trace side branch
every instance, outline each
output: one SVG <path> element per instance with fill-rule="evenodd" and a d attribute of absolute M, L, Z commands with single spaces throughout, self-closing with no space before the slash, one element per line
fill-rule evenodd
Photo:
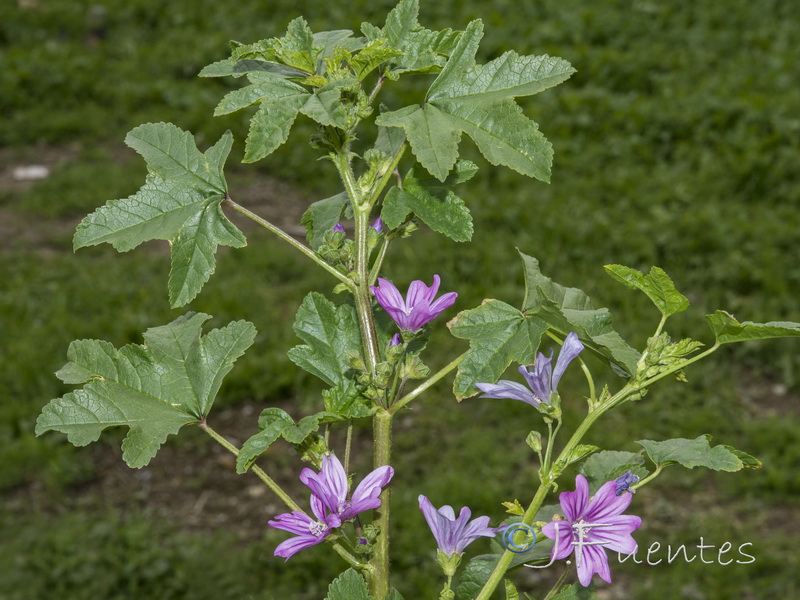
<path fill-rule="evenodd" d="M 294 247 L 342 282 L 353 292 L 355 287 L 351 279 L 344 275 L 331 265 L 322 259 L 312 250 L 298 241 L 278 227 L 274 225 L 242 206 L 233 201 L 230 197 L 226 197 L 224 201 L 234 209 L 267 229 Z"/>

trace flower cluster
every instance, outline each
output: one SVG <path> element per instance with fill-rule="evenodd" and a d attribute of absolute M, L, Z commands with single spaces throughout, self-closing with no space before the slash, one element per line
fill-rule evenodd
<path fill-rule="evenodd" d="M 268 522 L 270 526 L 292 533 L 296 536 L 279 544 L 273 555 L 287 559 L 299 551 L 322 542 L 333 530 L 362 512 L 379 507 L 381 503 L 379 497 L 383 489 L 392 479 L 394 471 L 390 466 L 379 467 L 366 476 L 356 488 L 348 501 L 349 482 L 345 471 L 340 461 L 333 454 L 327 454 L 323 457 L 321 471 L 317 473 L 307 467 L 300 473 L 300 479 L 311 491 L 310 504 L 315 520 L 299 510 L 281 514 Z"/>

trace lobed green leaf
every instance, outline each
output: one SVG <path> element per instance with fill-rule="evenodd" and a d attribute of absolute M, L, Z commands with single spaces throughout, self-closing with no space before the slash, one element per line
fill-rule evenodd
<path fill-rule="evenodd" d="M 104 429 L 113 426 L 124 425 L 130 428 L 123 444 L 123 458 L 129 466 L 137 468 L 147 465 L 169 435 L 174 434 L 185 424 L 204 419 L 211 409 L 225 375 L 230 371 L 234 363 L 254 341 L 256 330 L 250 322 L 238 321 L 201 336 L 202 325 L 211 317 L 201 313 L 188 313 L 165 326 L 148 329 L 144 335 L 145 345 L 128 345 L 117 350 L 107 342 L 95 340 L 80 340 L 72 343 L 68 351 L 69 363 L 59 372 L 65 381 L 85 384 L 82 388 L 50 402 L 37 419 L 36 435 L 52 430 L 66 433 L 71 443 L 81 446 L 97 440 Z"/>
<path fill-rule="evenodd" d="M 477 308 L 461 312 L 447 324 L 452 334 L 456 337 L 469 340 L 470 346 L 467 355 L 460 365 L 456 377 L 453 390 L 458 400 L 472 396 L 480 392 L 474 385 L 480 382 L 494 383 L 512 362 L 527 364 L 532 362 L 546 326 L 538 321 L 528 318 L 515 308 L 498 300 L 486 300 Z"/>
<path fill-rule="evenodd" d="M 694 439 L 678 438 L 659 442 L 648 440 L 640 440 L 635 442 L 643 447 L 650 458 L 657 466 L 662 467 L 678 464 L 691 469 L 700 466 L 719 471 L 737 471 L 743 468 L 757 468 L 761 467 L 761 462 L 746 453 L 724 445 L 710 446 L 711 435 L 702 435 Z"/>
<path fill-rule="evenodd" d="M 728 313 L 719 309 L 714 313 L 705 317 L 715 335 L 718 343 L 722 344 L 752 340 L 786 337 L 800 337 L 800 323 L 794 322 L 780 322 L 757 323 L 746 321 L 741 323 Z"/>
<path fill-rule="evenodd" d="M 367 584 L 362 575 L 351 568 L 346 571 L 334 580 L 330 585 L 325 600 L 372 600 L 368 590 Z"/>
<path fill-rule="evenodd" d="M 641 452 L 637 453 L 618 451 L 602 451 L 592 455 L 578 467 L 578 471 L 586 477 L 592 493 L 596 492 L 604 483 L 614 480 L 630 471 L 642 479 L 648 475 L 648 471 L 644 466 L 644 459 Z"/>
<path fill-rule="evenodd" d="M 588 295 L 576 288 L 567 288 L 555 283 L 541 273 L 537 259 L 519 252 L 523 262 L 526 290 L 522 308 L 524 315 L 540 320 L 549 328 L 565 336 L 573 331 L 577 333 L 584 345 L 617 366 L 628 376 L 636 372 L 639 353 L 628 345 L 612 327 L 611 316 L 606 308 L 594 309 Z"/>
<path fill-rule="evenodd" d="M 689 300 L 678 291 L 669 276 L 661 268 L 653 266 L 647 275 L 635 269 L 620 265 L 606 265 L 605 270 L 613 279 L 632 289 L 639 289 L 647 295 L 661 312 L 663 316 L 667 317 L 685 310 L 689 307 Z"/>

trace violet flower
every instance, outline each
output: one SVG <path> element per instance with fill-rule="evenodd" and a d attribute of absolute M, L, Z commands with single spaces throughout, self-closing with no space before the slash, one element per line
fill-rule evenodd
<path fill-rule="evenodd" d="M 330 514 L 326 515 L 325 507 L 319 498 L 312 495 L 310 501 L 313 514 L 318 519 L 315 521 L 301 511 L 294 511 L 278 515 L 272 520 L 268 521 L 269 525 L 275 528 L 284 530 L 296 535 L 280 544 L 274 550 L 274 555 L 288 559 L 299 551 L 320 543 L 331 533 L 331 529 L 342 524 L 338 516 Z"/>
<path fill-rule="evenodd" d="M 629 506 L 633 498 L 631 494 L 616 495 L 616 481 L 608 481 L 590 499 L 588 482 L 583 475 L 577 475 L 575 492 L 564 492 L 559 495 L 560 504 L 566 520 L 548 522 L 541 530 L 545 536 L 556 541 L 551 554 L 551 560 L 562 560 L 575 551 L 579 582 L 584 586 L 590 585 L 593 574 L 597 573 L 606 582 L 611 583 L 610 569 L 604 547 L 615 552 L 630 554 L 636 551 L 637 544 L 630 534 L 641 525 L 641 518 L 631 515 L 621 515 Z"/>
<path fill-rule="evenodd" d="M 332 230 L 335 232 L 339 232 L 344 233 L 345 231 L 344 227 L 341 223 L 337 222 L 335 226 L 334 226 Z"/>
<path fill-rule="evenodd" d="M 312 497 L 317 497 L 332 516 L 338 518 L 340 523 L 331 527 L 338 527 L 341 523 L 353 518 L 361 512 L 379 507 L 381 503 L 379 495 L 392 478 L 394 473 L 393 467 L 383 466 L 371 471 L 355 489 L 350 500 L 346 499 L 349 489 L 348 477 L 341 463 L 335 455 L 327 454 L 322 458 L 322 468 L 319 474 L 308 468 L 304 468 L 300 475 L 300 481 L 310 488 L 312 492 Z"/>
<path fill-rule="evenodd" d="M 551 366 L 553 355 L 552 349 L 550 356 L 546 358 L 540 351 L 534 364 L 532 373 L 529 367 L 520 366 L 519 371 L 524 377 L 530 389 L 517 382 L 506 380 L 501 380 L 494 384 L 488 383 L 475 383 L 476 387 L 485 393 L 480 398 L 503 398 L 520 400 L 536 407 L 542 402 L 550 404 L 552 394 L 557 393 L 557 387 L 569 363 L 576 358 L 584 348 L 575 332 L 571 332 L 565 339 L 558 357 L 554 371 Z"/>
<path fill-rule="evenodd" d="M 395 333 L 392 337 L 389 344 L 390 347 L 397 346 L 401 344 L 402 340 L 401 336 L 399 333 Z"/>
<path fill-rule="evenodd" d="M 381 217 L 378 217 L 372 224 L 370 228 L 374 230 L 379 234 L 383 232 L 383 222 Z"/>
<path fill-rule="evenodd" d="M 446 555 L 461 554 L 467 546 L 479 537 L 492 537 L 496 535 L 497 529 L 489 527 L 489 516 L 482 516 L 470 521 L 471 512 L 468 507 L 463 507 L 457 519 L 451 506 L 445 505 L 438 509 L 434 507 L 427 497 L 421 494 L 418 498 L 420 508 L 431 530 L 440 550 Z"/>
<path fill-rule="evenodd" d="M 433 275 L 433 283 L 429 288 L 422 280 L 415 280 L 409 286 L 405 300 L 394 285 L 386 279 L 378 278 L 379 286 L 371 286 L 370 288 L 381 306 L 392 318 L 401 330 L 418 331 L 426 324 L 438 316 L 447 308 L 453 305 L 457 297 L 457 292 L 449 292 L 434 300 L 440 285 L 440 279 L 438 275 Z"/>

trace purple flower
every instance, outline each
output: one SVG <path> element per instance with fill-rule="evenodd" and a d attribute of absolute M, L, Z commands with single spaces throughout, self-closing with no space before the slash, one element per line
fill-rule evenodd
<path fill-rule="evenodd" d="M 382 278 L 378 279 L 379 285 L 370 288 L 380 304 L 389 314 L 401 330 L 417 331 L 440 314 L 447 308 L 453 305 L 457 297 L 457 293 L 453 292 L 447 293 L 434 300 L 440 285 L 440 277 L 434 274 L 433 283 L 429 288 L 422 280 L 415 280 L 410 285 L 405 299 L 391 282 Z"/>
<path fill-rule="evenodd" d="M 637 544 L 630 534 L 641 525 L 641 517 L 620 514 L 630 506 L 633 496 L 629 494 L 616 495 L 616 481 L 610 481 L 604 484 L 593 497 L 589 498 L 589 486 L 584 475 L 577 475 L 575 492 L 564 492 L 559 495 L 560 504 L 566 520 L 548 522 L 542 529 L 542 533 L 549 538 L 556 540 L 551 556 L 552 560 L 562 560 L 575 551 L 579 582 L 584 586 L 588 586 L 594 573 L 610 584 L 611 578 L 607 557 L 604 548 L 628 555 L 636 551 Z"/>
<path fill-rule="evenodd" d="M 556 393 L 558 384 L 570 362 L 575 359 L 584 348 L 575 332 L 571 332 L 565 339 L 553 371 L 551 365 L 553 354 L 552 349 L 550 357 L 545 357 L 540 351 L 534 364 L 532 373 L 526 366 L 520 366 L 519 371 L 524 377 L 530 389 L 519 383 L 507 380 L 500 380 L 496 384 L 486 383 L 475 383 L 476 387 L 485 393 L 480 398 L 504 398 L 520 400 L 536 407 L 542 402 L 550 404 L 552 393 Z"/>
<path fill-rule="evenodd" d="M 395 333 L 391 338 L 389 346 L 399 346 L 401 343 L 402 339 L 400 334 L 399 333 Z"/>
<path fill-rule="evenodd" d="M 381 217 L 378 217 L 373 223 L 371 226 L 372 230 L 373 228 L 378 234 L 382 233 L 383 229 L 383 222 Z"/>
<path fill-rule="evenodd" d="M 497 530 L 488 526 L 489 522 L 489 516 L 478 517 L 470 522 L 471 510 L 467 507 L 463 507 L 457 519 L 452 506 L 446 505 L 436 510 L 427 497 L 421 494 L 418 498 L 420 508 L 432 532 L 440 550 L 445 554 L 449 556 L 455 553 L 461 554 L 468 545 L 479 537 L 495 537 Z"/>
<path fill-rule="evenodd" d="M 295 536 L 279 544 L 274 551 L 274 555 L 283 557 L 287 560 L 299 551 L 320 543 L 330 534 L 332 528 L 341 525 L 340 519 L 335 515 L 327 515 L 323 503 L 312 494 L 311 499 L 311 506 L 313 514 L 317 517 L 316 521 L 301 511 L 294 511 L 277 515 L 273 520 L 267 521 L 270 526 L 295 534 Z"/>
<path fill-rule="evenodd" d="M 616 487 L 615 492 L 618 497 L 627 491 L 633 494 L 635 490 L 629 488 L 634 484 L 639 482 L 640 478 L 630 470 L 615 480 Z"/>
<path fill-rule="evenodd" d="M 350 500 L 346 499 L 349 488 L 348 478 L 340 461 L 333 454 L 326 454 L 322 460 L 322 468 L 319 474 L 308 468 L 303 469 L 300 475 L 300 481 L 310 488 L 312 492 L 312 497 L 318 498 L 331 515 L 339 519 L 341 523 L 353 518 L 361 512 L 379 507 L 381 503 L 379 497 L 383 487 L 387 485 L 392 478 L 394 473 L 393 467 L 383 466 L 371 471 L 356 488 Z M 331 525 L 335 527 L 340 525 Z"/>
<path fill-rule="evenodd" d="M 335 232 L 339 232 L 343 233 L 346 231 L 345 230 L 342 224 L 337 222 L 338 223 L 334 226 L 332 230 Z"/>

